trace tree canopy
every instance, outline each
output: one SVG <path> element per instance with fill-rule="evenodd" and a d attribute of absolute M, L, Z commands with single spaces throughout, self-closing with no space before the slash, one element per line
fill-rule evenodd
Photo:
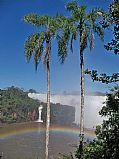
<path fill-rule="evenodd" d="M 118 0 L 115 0 L 110 4 L 109 9 L 107 12 L 103 12 L 103 20 L 99 22 L 101 23 L 99 24 L 101 24 L 103 28 L 112 30 L 112 34 L 113 38 L 111 42 L 109 42 L 103 46 L 107 49 L 107 50 L 113 52 L 117 55 L 119 54 L 119 4 Z M 108 75 L 105 73 L 103 73 L 99 74 L 97 70 L 89 70 L 88 68 L 85 72 L 85 74 L 89 74 L 91 77 L 93 81 L 100 81 L 100 82 L 108 84 L 108 83 L 117 82 L 119 81 L 119 74 L 118 72 L 111 74 L 113 75 Z"/>
<path fill-rule="evenodd" d="M 94 36 L 95 32 L 103 41 L 104 35 L 103 29 L 101 26 L 97 21 L 97 18 L 101 17 L 99 13 L 101 13 L 104 11 L 100 8 L 94 8 L 88 12 L 87 11 L 87 7 L 83 5 L 81 7 L 76 1 L 72 1 L 66 5 L 66 9 L 71 13 L 71 17 L 69 17 L 66 19 L 65 20 L 65 24 L 64 22 L 63 28 L 58 37 L 58 53 L 62 64 L 64 62 L 66 57 L 68 56 L 69 50 L 73 51 L 73 41 L 79 38 L 80 36 L 80 51 L 83 52 L 89 44 L 90 50 L 92 50 L 94 46 Z"/>
<path fill-rule="evenodd" d="M 114 0 L 112 3 L 111 5 L 110 3 L 109 10 L 109 11 L 104 13 L 103 16 L 104 17 L 102 21 L 100 23 L 102 24 L 103 28 L 108 28 L 106 29 L 110 28 L 114 31 L 111 32 L 113 33 L 113 37 L 112 41 L 107 43 L 107 45 L 105 45 L 105 47 L 107 50 L 111 50 L 115 52 L 113 53 L 117 54 L 115 55 L 119 54 L 119 2 L 118 0 Z"/>

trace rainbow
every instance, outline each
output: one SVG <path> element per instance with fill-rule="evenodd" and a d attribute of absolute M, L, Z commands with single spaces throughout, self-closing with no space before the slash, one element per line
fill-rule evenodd
<path fill-rule="evenodd" d="M 29 123 L 25 123 L 13 124 L 2 126 L 0 128 L 0 139 L 13 136 L 23 134 L 25 133 L 38 132 L 38 133 L 45 132 L 46 128 L 45 130 L 45 125 L 42 123 L 33 122 Z M 51 125 L 50 130 L 50 132 L 59 133 L 68 133 L 72 134 L 71 133 L 75 135 L 79 135 L 79 128 L 73 127 L 64 126 L 56 125 Z M 85 130 L 85 136 L 95 137 L 95 135 L 94 130 L 86 129 Z"/>

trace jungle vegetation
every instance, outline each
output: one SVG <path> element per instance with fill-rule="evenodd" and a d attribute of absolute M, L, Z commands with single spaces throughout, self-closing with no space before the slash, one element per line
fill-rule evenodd
<path fill-rule="evenodd" d="M 34 110 L 38 109 L 39 105 L 39 101 L 37 100 L 32 99 L 28 97 L 28 92 L 25 92 L 24 90 L 17 87 L 12 86 L 5 89 L 1 89 L 0 92 L 0 122 L 2 123 L 6 123 L 23 122 L 32 120 L 36 120 L 36 117 L 35 119 L 31 118 L 31 114 L 32 114 Z M 38 118 L 38 115 L 37 116 Z"/>

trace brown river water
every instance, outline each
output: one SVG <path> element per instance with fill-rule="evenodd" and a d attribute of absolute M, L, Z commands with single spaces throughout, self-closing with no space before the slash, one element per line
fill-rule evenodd
<path fill-rule="evenodd" d="M 0 155 L 3 154 L 3 155 L 2 159 L 44 159 L 45 157 L 45 125 L 42 123 L 33 122 L 31 123 L 24 123 L 16 124 L 4 125 L 0 125 Z M 62 155 L 60 154 L 69 154 L 70 152 L 74 152 L 76 149 L 76 145 L 78 145 L 79 137 L 79 129 L 77 128 L 62 126 L 56 125 L 52 125 L 50 131 L 50 136 L 49 155 L 49 159 L 62 159 Z M 95 133 L 90 130 L 86 130 L 85 132 L 87 137 L 91 139 L 94 138 L 94 134 Z"/>

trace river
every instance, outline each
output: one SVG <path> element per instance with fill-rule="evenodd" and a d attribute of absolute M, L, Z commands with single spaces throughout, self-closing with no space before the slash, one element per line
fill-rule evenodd
<path fill-rule="evenodd" d="M 0 154 L 4 153 L 2 159 L 44 159 L 45 149 L 45 127 L 44 123 L 32 122 L 30 123 L 21 123 L 17 124 L 1 125 L 0 128 Z M 52 125 L 50 131 L 50 136 L 49 155 L 49 159 L 60 159 L 63 157 L 59 154 L 67 154 L 76 150 L 76 145 L 78 144 L 79 138 L 79 129 L 70 127 L 56 125 Z M 93 138 L 95 133 L 89 130 L 86 130 L 86 136 L 89 138 Z"/>

